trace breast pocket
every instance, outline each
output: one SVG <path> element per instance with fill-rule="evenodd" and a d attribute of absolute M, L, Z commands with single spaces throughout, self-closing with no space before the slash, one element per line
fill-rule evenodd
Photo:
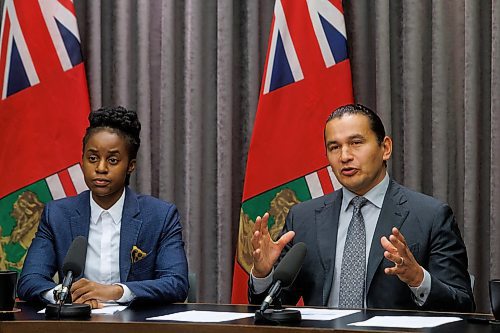
<path fill-rule="evenodd" d="M 136 261 L 131 264 L 130 275 L 129 280 L 144 280 L 153 278 L 155 269 L 155 259 L 154 253 L 148 253 L 147 255 Z"/>

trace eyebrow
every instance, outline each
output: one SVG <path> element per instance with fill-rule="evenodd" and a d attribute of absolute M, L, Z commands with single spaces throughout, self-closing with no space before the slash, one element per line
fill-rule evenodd
<path fill-rule="evenodd" d="M 359 134 L 355 134 L 353 135 L 348 137 L 347 140 L 348 141 L 355 139 L 361 139 L 365 140 L 365 137 L 363 135 Z M 331 141 L 327 141 L 326 145 L 333 144 L 339 142 L 336 140 L 329 140 Z"/>
<path fill-rule="evenodd" d="M 349 140 L 356 139 L 366 139 L 364 138 L 366 137 L 361 134 L 356 134 L 354 135 L 353 135 L 348 138 Z"/>
<path fill-rule="evenodd" d="M 109 153 L 116 154 L 120 154 L 120 150 L 118 149 L 112 149 L 107 152 Z"/>
<path fill-rule="evenodd" d="M 116 149 L 112 149 L 107 152 L 107 153 L 112 154 L 121 154 L 120 150 L 115 148 Z M 87 152 L 97 152 L 100 150 L 93 148 L 89 148 L 88 147 Z"/>

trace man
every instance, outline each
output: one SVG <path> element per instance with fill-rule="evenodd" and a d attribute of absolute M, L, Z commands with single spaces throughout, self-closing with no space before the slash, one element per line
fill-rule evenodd
<path fill-rule="evenodd" d="M 333 193 L 295 205 L 289 212 L 281 237 L 275 242 L 270 238 L 267 227 L 268 213 L 256 219 L 252 240 L 254 261 L 249 287 L 249 298 L 251 303 L 261 303 L 272 281 L 273 266 L 294 243 L 305 242 L 308 250 L 302 269 L 291 288 L 282 293 L 283 304 L 295 304 L 302 295 L 305 305 L 325 306 L 347 308 L 385 308 L 472 312 L 475 308 L 467 267 L 467 256 L 465 247 L 450 207 L 430 197 L 403 187 L 390 178 L 387 173 L 387 164 L 392 152 L 392 140 L 387 136 L 380 118 L 371 110 L 361 105 L 346 105 L 335 110 L 327 120 L 324 134 L 327 157 L 335 175 L 343 187 Z"/>
<path fill-rule="evenodd" d="M 72 302 L 89 304 L 94 308 L 101 308 L 103 302 L 114 301 L 121 303 L 138 302 L 156 302 L 169 303 L 182 301 L 186 298 L 188 289 L 188 269 L 179 214 L 174 204 L 165 202 L 149 196 L 137 194 L 128 187 L 130 176 L 135 170 L 137 153 L 140 146 L 140 132 L 141 126 L 136 113 L 121 107 L 99 109 L 89 115 L 90 124 L 83 139 L 82 167 L 85 181 L 90 190 L 75 196 L 49 202 L 44 208 L 38 230 L 29 249 L 18 284 L 18 296 L 27 301 L 53 303 L 56 285 L 51 279 L 57 270 L 61 278 L 64 259 L 73 240 L 80 235 L 88 239 L 85 268 L 82 278 L 73 283 L 71 290 Z"/>

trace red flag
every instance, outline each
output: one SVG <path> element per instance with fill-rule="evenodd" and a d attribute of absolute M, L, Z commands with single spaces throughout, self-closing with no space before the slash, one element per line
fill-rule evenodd
<path fill-rule="evenodd" d="M 74 7 L 72 0 L 6 0 L 4 4 L 0 37 L 0 178 L 0 241 L 0 269 L 21 267 L 24 251 L 31 241 L 30 236 L 37 224 L 36 218 L 45 201 L 78 193 L 86 189 L 79 163 L 82 152 L 82 138 L 88 123 L 89 98 Z M 26 225 L 27 214 L 33 221 Z M 28 207 L 37 207 L 34 211 Z"/>
<path fill-rule="evenodd" d="M 276 0 L 267 56 L 254 128 L 248 156 L 240 219 L 238 243 L 233 279 L 232 303 L 246 303 L 248 274 L 252 264 L 250 239 L 255 218 L 268 210 L 270 214 L 269 225 L 271 236 L 276 237 L 283 227 L 289 208 L 296 203 L 329 193 L 339 185 L 328 164 L 323 141 L 323 130 L 328 115 L 339 106 L 353 102 L 351 74 L 347 50 L 347 41 L 343 11 L 341 0 Z"/>

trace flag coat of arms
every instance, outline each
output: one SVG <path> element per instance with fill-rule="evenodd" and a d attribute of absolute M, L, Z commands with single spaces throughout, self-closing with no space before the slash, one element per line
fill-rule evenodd
<path fill-rule="evenodd" d="M 251 239 L 254 222 L 257 216 L 261 216 L 267 211 L 270 215 L 268 223 L 271 236 L 276 239 L 283 226 L 290 207 L 297 203 L 329 193 L 340 186 L 328 164 L 323 139 L 323 131 L 327 117 L 336 107 L 353 102 L 352 83 L 343 10 L 341 0 L 276 0 L 257 112 L 248 155 L 239 226 L 238 244 L 233 278 L 232 303 L 247 303 L 247 284 L 252 262 L 252 250 Z"/>
<path fill-rule="evenodd" d="M 80 164 L 82 139 L 88 122 L 89 100 L 76 17 L 72 0 L 5 0 L 2 15 L 0 38 L 0 254 L 0 270 L 10 269 L 21 270 L 27 250 L 35 234 L 44 205 L 47 201 L 79 193 L 86 189 Z"/>

